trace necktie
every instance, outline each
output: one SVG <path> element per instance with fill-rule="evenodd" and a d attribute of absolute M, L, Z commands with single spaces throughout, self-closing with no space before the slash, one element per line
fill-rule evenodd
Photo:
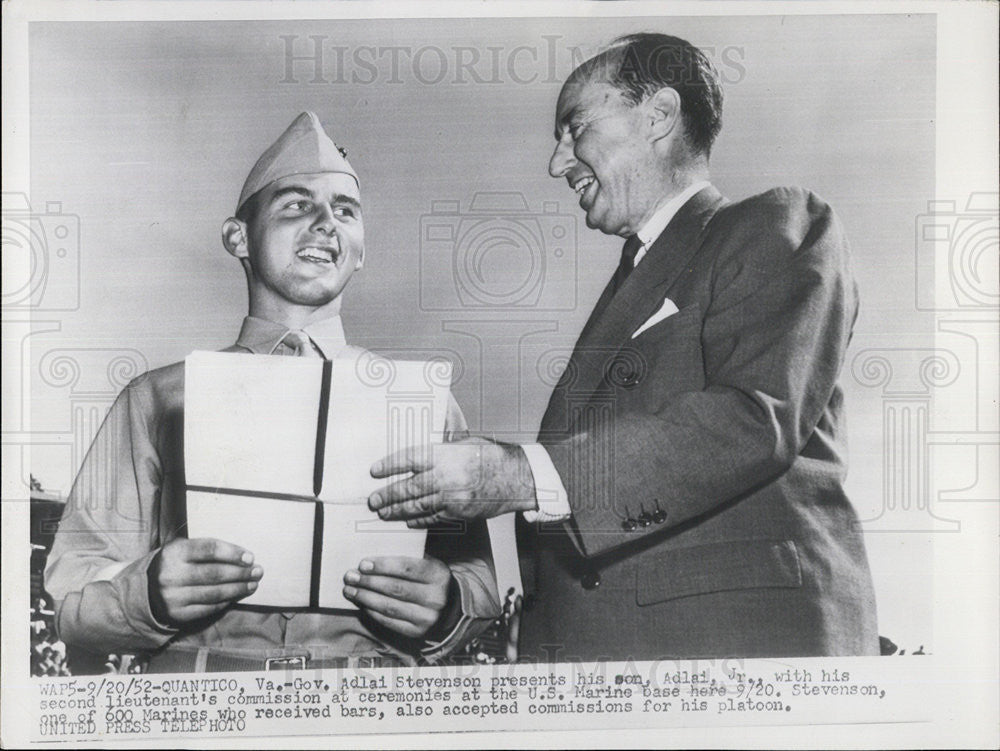
<path fill-rule="evenodd" d="M 615 293 L 619 289 L 634 268 L 634 261 L 639 249 L 644 245 L 637 235 L 631 235 L 625 242 L 622 250 L 621 259 L 618 267 L 613 278 L 613 286 Z"/>
<path fill-rule="evenodd" d="M 286 334 L 282 341 L 287 347 L 294 350 L 296 356 L 303 357 L 319 358 L 320 356 L 308 335 L 301 331 L 294 330 Z"/>

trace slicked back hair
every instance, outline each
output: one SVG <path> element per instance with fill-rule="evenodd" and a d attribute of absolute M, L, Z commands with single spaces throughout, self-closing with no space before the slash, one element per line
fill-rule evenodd
<path fill-rule="evenodd" d="M 721 128 L 723 96 L 719 75 L 714 65 L 702 51 L 683 39 L 659 33 L 638 33 L 617 38 L 603 51 L 581 64 L 570 76 L 571 81 L 591 80 L 606 83 L 618 89 L 630 104 L 638 104 L 665 86 L 674 89 L 679 94 L 685 131 L 693 150 L 707 157 Z"/>

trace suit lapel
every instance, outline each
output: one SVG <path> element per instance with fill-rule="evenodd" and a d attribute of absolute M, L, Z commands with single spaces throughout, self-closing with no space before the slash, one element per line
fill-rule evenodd
<path fill-rule="evenodd" d="M 724 200 L 714 186 L 708 186 L 685 203 L 648 250 L 645 257 L 616 293 L 612 292 L 611 283 L 607 286 L 582 331 L 563 377 L 554 390 L 542 422 L 542 431 L 557 430 L 567 425 L 567 398 L 577 403 L 585 401 L 603 383 L 608 367 L 634 331 L 662 304 L 664 296 L 699 249 L 702 235 L 709 222 Z"/>

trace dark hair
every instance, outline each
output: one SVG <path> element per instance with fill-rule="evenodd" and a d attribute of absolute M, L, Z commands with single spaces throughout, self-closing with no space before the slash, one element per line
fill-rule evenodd
<path fill-rule="evenodd" d="M 708 155 L 721 127 L 723 96 L 719 75 L 711 61 L 700 49 L 680 38 L 656 33 L 638 33 L 621 37 L 613 41 L 607 49 L 582 64 L 573 72 L 571 79 L 598 79 L 617 88 L 632 105 L 637 104 L 664 87 L 673 88 L 679 94 L 685 131 L 691 144 L 697 152 Z"/>
<path fill-rule="evenodd" d="M 248 197 L 238 209 L 234 217 L 248 225 L 252 222 L 257 212 L 260 194 L 260 191 L 257 192 Z"/>

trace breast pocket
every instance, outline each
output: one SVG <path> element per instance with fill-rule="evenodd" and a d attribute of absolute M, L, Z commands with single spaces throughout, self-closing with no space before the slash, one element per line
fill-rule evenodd
<path fill-rule="evenodd" d="M 700 331 L 700 306 L 696 304 L 690 304 L 642 331 L 639 335 L 631 339 L 631 343 L 640 347 L 645 347 L 659 343 L 662 344 L 664 339 L 671 338 L 681 334 L 687 334 L 694 330 Z"/>
<path fill-rule="evenodd" d="M 648 411 L 656 412 L 670 396 L 682 391 L 701 390 L 704 386 L 704 368 L 701 343 L 701 312 L 698 305 L 690 305 L 644 331 L 621 349 L 622 362 L 610 382 L 618 387 L 625 404 Z"/>

